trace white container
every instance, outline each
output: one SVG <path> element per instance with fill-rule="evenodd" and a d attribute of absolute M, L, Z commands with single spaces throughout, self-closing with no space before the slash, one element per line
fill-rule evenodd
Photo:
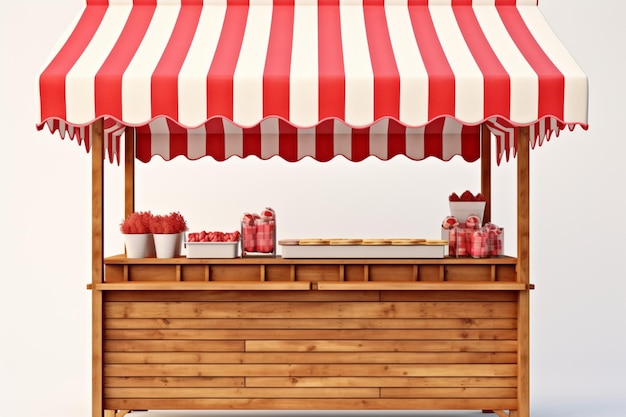
<path fill-rule="evenodd" d="M 155 251 L 153 235 L 148 233 L 149 234 L 124 234 L 125 249 L 127 258 L 140 258 L 155 257 Z"/>
<path fill-rule="evenodd" d="M 444 249 L 448 246 L 441 243 L 441 245 L 282 245 L 282 258 L 346 258 L 395 259 L 434 258 L 444 258 Z"/>
<path fill-rule="evenodd" d="M 239 242 L 186 242 L 185 245 L 187 252 L 187 258 L 216 258 L 220 259 L 229 258 L 236 258 L 238 254 L 238 250 Z"/>
<path fill-rule="evenodd" d="M 484 213 L 486 202 L 484 201 L 449 201 L 451 215 L 455 217 L 459 223 L 464 223 L 469 215 L 477 215 L 480 220 L 480 224 L 482 227 Z"/>
<path fill-rule="evenodd" d="M 176 248 L 177 244 L 180 244 L 180 233 L 174 233 L 170 234 L 153 234 L 155 249 L 157 258 L 172 258 L 176 256 Z"/>

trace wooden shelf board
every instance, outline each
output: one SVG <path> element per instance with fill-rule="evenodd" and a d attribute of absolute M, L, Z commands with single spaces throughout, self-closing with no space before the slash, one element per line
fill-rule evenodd
<path fill-rule="evenodd" d="M 312 264 L 331 265 L 343 264 L 348 265 L 368 265 L 372 264 L 381 265 L 386 264 L 449 265 L 499 265 L 516 264 L 518 260 L 514 257 L 504 256 L 489 258 L 476 258 L 464 257 L 460 258 L 448 257 L 433 259 L 426 258 L 414 259 L 359 258 L 353 258 L 345 259 L 341 258 L 325 259 L 303 259 L 293 258 L 285 259 L 279 256 L 275 257 L 244 257 L 219 259 L 211 258 L 189 258 L 182 256 L 175 258 L 128 258 L 124 255 L 115 255 L 104 259 L 104 264 L 114 265 L 116 264 L 129 265 L 133 264 L 140 265 L 148 264 L 153 265 L 208 264 L 228 265 L 232 264 L 247 265 L 271 265 L 275 264 L 292 265 L 308 265 Z"/>
<path fill-rule="evenodd" d="M 317 290 L 349 290 L 418 290 L 422 291 L 435 290 L 465 290 L 469 291 L 476 290 L 486 290 L 503 291 L 501 290 L 519 291 L 529 289 L 527 284 L 515 282 L 418 282 L 377 282 L 373 281 L 367 282 L 337 282 L 325 281 L 317 283 Z"/>
<path fill-rule="evenodd" d="M 297 290 L 301 291 L 306 290 L 310 290 L 312 283 L 303 281 L 302 282 L 286 281 L 282 282 L 244 281 L 220 282 L 208 281 L 210 282 L 172 282 L 162 281 L 160 282 L 122 282 L 104 283 L 92 285 L 88 285 L 88 289 L 105 290 L 145 290 L 149 291 L 160 290 L 207 291 L 259 290 L 260 291 L 290 290 L 289 291 Z"/>

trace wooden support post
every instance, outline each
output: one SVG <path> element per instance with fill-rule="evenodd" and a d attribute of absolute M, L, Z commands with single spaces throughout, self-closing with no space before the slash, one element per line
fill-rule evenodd
<path fill-rule="evenodd" d="M 517 281 L 528 285 L 530 281 L 529 263 L 530 253 L 529 247 L 530 237 L 530 176 L 529 127 L 518 128 L 517 153 L 517 264 Z M 529 315 L 530 305 L 530 292 L 528 288 L 519 292 L 518 305 L 518 391 L 519 408 L 517 410 L 519 417 L 529 417 L 530 392 L 529 387 L 529 375 L 530 361 L 529 357 L 530 343 L 530 319 Z"/>
<path fill-rule="evenodd" d="M 125 198 L 125 217 L 129 216 L 130 214 L 134 212 L 134 207 L 135 203 L 134 198 L 135 160 L 135 129 L 131 127 L 127 127 L 125 130 L 125 140 L 124 163 Z"/>
<path fill-rule="evenodd" d="M 103 226 L 104 222 L 103 207 L 104 173 L 104 153 L 103 120 L 99 118 L 91 126 L 92 166 L 92 296 L 92 417 L 102 417 L 104 412 L 103 407 L 103 336 L 102 332 L 103 314 L 103 295 L 97 284 L 104 282 L 103 269 L 103 261 L 104 257 L 103 250 Z"/>
<path fill-rule="evenodd" d="M 487 126 L 484 123 L 481 127 L 481 193 L 486 197 L 486 204 L 483 217 L 483 224 L 491 221 L 491 204 L 492 198 L 491 175 L 491 134 Z"/>

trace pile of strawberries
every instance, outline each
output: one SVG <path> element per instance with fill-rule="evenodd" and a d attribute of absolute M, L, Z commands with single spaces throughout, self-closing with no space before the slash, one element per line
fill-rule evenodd
<path fill-rule="evenodd" d="M 487 201 L 482 193 L 478 193 L 475 195 L 467 189 L 466 191 L 462 193 L 460 197 L 455 193 L 450 194 L 449 199 L 449 201 L 453 202 L 458 201 Z"/>
<path fill-rule="evenodd" d="M 188 233 L 187 240 L 189 242 L 238 242 L 240 238 L 240 231 L 235 231 L 230 233 L 218 231 L 202 231 L 200 232 Z"/>

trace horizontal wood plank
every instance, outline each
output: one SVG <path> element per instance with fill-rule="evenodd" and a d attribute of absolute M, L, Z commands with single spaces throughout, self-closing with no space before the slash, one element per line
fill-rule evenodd
<path fill-rule="evenodd" d="M 517 409 L 517 399 L 494 399 L 490 398 L 474 399 L 446 399 L 442 398 L 430 399 L 414 399 L 392 398 L 381 399 L 345 398 L 339 399 L 329 398 L 322 401 L 318 399 L 239 399 L 235 398 L 213 399 L 198 398 L 170 399 L 155 398 L 151 399 L 138 398 L 134 399 L 104 399 L 104 405 L 105 409 L 164 410 L 258 410 L 262 409 L 277 410 L 480 410 L 484 409 L 511 410 Z"/>
<path fill-rule="evenodd" d="M 240 340 L 141 340 L 128 339 L 124 340 L 105 340 L 104 345 L 104 352 L 215 352 L 219 351 L 278 352 L 372 352 L 382 351 L 393 352 L 516 352 L 517 344 L 516 340 L 362 340 L 250 340 L 246 341 Z"/>
<path fill-rule="evenodd" d="M 517 323 L 515 318 L 495 319 L 478 319 L 464 318 L 442 319 L 360 319 L 306 318 L 298 319 L 282 318 L 278 319 L 260 318 L 222 319 L 206 319 L 148 318 L 138 319 L 116 318 L 109 318 L 104 321 L 104 328 L 109 329 L 227 329 L 231 328 L 244 329 L 394 329 L 515 329 Z"/>
<path fill-rule="evenodd" d="M 198 387 L 202 388 L 217 387 L 243 387 L 245 384 L 245 378 L 241 377 L 106 377 L 103 382 L 104 387 L 137 387 L 158 387 L 162 388 L 169 387 L 183 387 L 187 388 Z"/>
<path fill-rule="evenodd" d="M 515 398 L 517 393 L 516 388 L 499 388 L 491 387 L 487 388 L 479 387 L 438 387 L 434 388 L 428 387 L 406 387 L 401 388 L 381 388 L 381 398 L 474 398 Z"/>
<path fill-rule="evenodd" d="M 351 339 L 349 340 L 250 340 L 245 342 L 245 350 L 249 352 L 257 351 L 306 352 L 314 351 L 321 352 L 349 352 L 368 351 L 407 352 L 516 352 L 517 344 L 515 340 L 395 340 L 357 340 Z"/>
<path fill-rule="evenodd" d="M 104 331 L 104 337 L 109 340 L 115 339 L 154 340 L 160 339 L 167 340 L 247 340 L 251 339 L 264 340 L 330 339 L 343 340 L 347 339 L 388 340 L 392 339 L 401 340 L 405 339 L 424 340 L 452 340 L 456 339 L 467 340 L 515 340 L 517 336 L 517 331 L 509 329 L 435 329 L 417 330 L 407 331 L 403 329 L 330 329 L 275 329 L 270 332 L 262 329 L 169 329 L 113 329 Z"/>
<path fill-rule="evenodd" d="M 170 377 L 199 376 L 203 377 L 240 376 L 244 377 L 259 376 L 352 376 L 357 377 L 361 376 L 432 377 L 438 376 L 467 377 L 508 377 L 517 375 L 517 366 L 512 364 L 368 364 L 104 364 L 104 377 L 121 376 L 153 376 Z"/>
<path fill-rule="evenodd" d="M 482 387 L 486 388 L 495 387 L 515 388 L 518 380 L 514 377 L 250 377 L 246 378 L 242 377 L 106 377 L 104 381 L 104 387 L 130 387 L 139 388 L 158 387 L 163 388 L 170 387 L 187 388 L 198 387 L 202 388 L 217 387 L 273 387 L 277 388 L 306 387 Z"/>
<path fill-rule="evenodd" d="M 245 351 L 245 341 L 239 340 L 141 340 L 127 339 L 125 340 L 105 340 L 103 348 L 104 352 L 179 352 L 204 352 L 227 351 Z"/>
<path fill-rule="evenodd" d="M 310 387 L 327 386 L 382 387 L 502 387 L 515 388 L 518 380 L 514 377 L 248 377 L 246 380 L 246 386 L 251 387 Z"/>
<path fill-rule="evenodd" d="M 136 281 L 120 282 L 109 282 L 92 285 L 96 290 L 105 291 L 115 291 L 119 290 L 130 291 L 174 290 L 181 291 L 206 291 L 204 290 L 219 291 L 248 290 L 260 291 L 293 290 L 306 291 L 311 289 L 310 282 L 281 281 L 274 281 L 270 282 L 260 281 L 249 281 L 245 280 L 237 281 L 228 280 L 220 281 L 199 281 L 177 282 L 176 286 L 171 285 L 172 278 L 166 273 L 155 274 L 153 272 L 142 274 L 141 281 L 138 277 Z"/>
<path fill-rule="evenodd" d="M 411 281 L 394 281 L 390 280 L 370 281 L 365 281 L 361 282 L 357 281 L 346 282 L 332 281 L 320 281 L 317 285 L 317 290 L 343 290 L 347 291 L 356 290 L 389 290 L 418 291 L 440 290 L 445 289 L 459 291 L 469 290 L 478 291 L 517 291 L 524 290 L 528 288 L 527 284 L 514 282 L 494 282 L 482 280 L 477 282 L 476 276 L 469 271 L 468 273 L 460 274 L 456 277 L 458 281 L 435 282 Z M 484 276 L 489 276 L 487 272 Z"/>
<path fill-rule="evenodd" d="M 310 388 L 229 388 L 223 387 L 201 388 L 157 388 L 151 387 L 147 388 L 104 388 L 104 398 L 252 398 L 357 398 L 379 398 L 379 389 L 370 387 L 334 387 L 326 388 L 322 387 Z"/>
<path fill-rule="evenodd" d="M 410 364 L 433 364 L 437 363 L 468 364 L 504 363 L 516 363 L 518 355 L 514 352 L 497 353 L 489 352 L 430 352 L 426 353 L 414 352 L 343 352 L 339 354 L 335 352 L 288 352 L 288 360 L 289 364 L 311 363 L 328 364 L 372 363 L 393 364 L 405 363 Z M 223 352 L 151 352 L 143 353 L 110 352 L 104 354 L 104 362 L 110 364 L 238 364 L 284 364 L 287 359 L 284 352 L 239 353 Z"/>
<path fill-rule="evenodd" d="M 355 302 L 372 301 L 379 301 L 380 295 L 378 291 L 292 291 L 287 290 L 283 291 L 230 291 L 226 290 L 218 291 L 174 291 L 162 290 L 140 291 L 108 291 L 104 293 L 105 301 L 110 302 L 116 301 L 137 302 L 159 301 L 176 302 L 190 301 L 201 302 L 210 302 L 214 301 L 223 302 L 244 302 L 255 301 L 260 302 L 283 301 L 351 301 Z M 501 301 L 516 301 L 512 299 Z"/>
<path fill-rule="evenodd" d="M 105 318 L 260 318 L 353 318 L 515 318 L 517 313 L 516 303 L 508 302 L 367 302 L 360 303 L 352 302 L 297 302 L 215 302 L 211 303 L 197 302 L 106 302 L 104 308 Z"/>

